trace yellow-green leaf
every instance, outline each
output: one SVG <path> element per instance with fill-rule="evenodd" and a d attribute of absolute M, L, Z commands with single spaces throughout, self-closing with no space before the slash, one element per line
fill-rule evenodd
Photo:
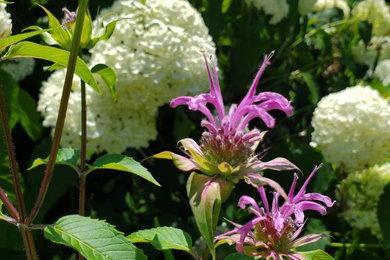
<path fill-rule="evenodd" d="M 16 44 L 10 49 L 2 59 L 4 60 L 12 58 L 23 57 L 30 57 L 42 59 L 54 62 L 66 68 L 68 63 L 69 57 L 70 52 L 57 48 L 38 44 L 31 42 L 25 41 Z M 79 77 L 96 91 L 100 94 L 100 91 L 94 78 L 92 73 L 82 59 L 77 58 L 76 64 L 75 73 Z"/>

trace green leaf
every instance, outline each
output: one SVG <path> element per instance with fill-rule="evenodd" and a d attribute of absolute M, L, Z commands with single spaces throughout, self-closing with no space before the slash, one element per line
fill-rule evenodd
<path fill-rule="evenodd" d="M 19 96 L 20 112 L 19 110 L 20 122 L 29 137 L 34 141 L 36 141 L 41 137 L 42 127 L 40 123 L 40 116 L 37 110 L 37 105 L 34 99 L 30 95 L 26 90 L 20 89 Z"/>
<path fill-rule="evenodd" d="M 84 217 L 77 215 L 69 215 L 59 219 L 52 226 L 47 226 L 44 230 L 44 237 L 55 243 L 62 244 L 75 249 L 88 259 L 94 260 L 129 259 L 147 259 L 145 255 L 128 240 L 124 237 L 123 233 L 119 232 L 111 225 L 102 220 L 92 219 L 88 217 Z"/>
<path fill-rule="evenodd" d="M 54 62 L 66 68 L 68 63 L 69 57 L 69 52 L 58 48 L 38 44 L 31 42 L 25 41 L 17 44 L 12 47 L 6 54 L 2 59 L 4 60 L 17 57 L 30 57 L 42 59 Z M 78 57 L 76 63 L 75 74 L 79 76 L 82 80 L 91 86 L 96 92 L 101 93 L 94 78 L 92 73 L 82 59 Z"/>
<path fill-rule="evenodd" d="M 306 260 L 334 260 L 334 258 L 332 256 L 321 250 L 316 250 L 312 251 L 300 252 L 298 253 L 304 256 Z"/>
<path fill-rule="evenodd" d="M 309 98 L 311 100 L 312 104 L 317 104 L 317 103 L 319 100 L 318 86 L 314 79 L 314 77 L 309 72 L 305 72 L 304 74 L 303 72 L 303 78 L 307 85 L 310 91 Z"/>
<path fill-rule="evenodd" d="M 135 232 L 128 236 L 127 237 L 132 243 L 147 242 L 151 243 L 156 249 L 161 250 L 167 250 L 171 249 L 180 250 L 187 252 L 195 257 L 194 254 L 191 237 L 185 232 L 179 229 L 171 227 L 159 227 L 155 228 L 149 229 Z"/>
<path fill-rule="evenodd" d="M 390 197 L 390 183 L 384 187 L 383 192 L 380 197 L 380 198 L 377 209 L 377 214 L 381 231 L 383 237 L 383 241 L 385 250 L 390 250 L 390 221 L 389 223 L 390 215 L 390 209 L 389 205 Z"/>
<path fill-rule="evenodd" d="M 89 42 L 86 48 L 89 49 L 93 48 L 99 40 L 108 40 L 114 32 L 116 24 L 119 21 L 117 20 L 116 20 L 109 23 L 104 27 L 104 31 L 100 36 L 92 38 Z"/>
<path fill-rule="evenodd" d="M 146 3 L 146 0 L 140 0 L 143 5 L 147 4 Z"/>
<path fill-rule="evenodd" d="M 6 48 L 6 47 L 26 39 L 40 34 L 46 32 L 50 30 L 48 29 L 44 29 L 46 30 L 42 30 L 25 33 L 15 35 L 2 39 L 0 39 L 0 52 Z"/>
<path fill-rule="evenodd" d="M 77 171 L 78 167 L 77 163 L 80 157 L 80 151 L 71 149 L 69 148 L 62 148 L 58 150 L 58 151 L 56 159 L 56 164 L 66 165 L 71 167 L 75 169 Z M 45 159 L 39 158 L 35 160 L 34 161 L 31 167 L 27 169 L 30 170 L 40 165 L 47 164 L 48 162 L 49 156 Z"/>
<path fill-rule="evenodd" d="M 226 13 L 230 7 L 232 2 L 232 0 L 223 0 L 222 5 L 222 13 Z"/>
<path fill-rule="evenodd" d="M 192 172 L 187 182 L 187 194 L 189 198 L 189 202 L 197 225 L 199 230 L 211 252 L 213 259 L 215 259 L 215 249 L 213 239 L 214 241 L 215 230 L 219 217 L 221 205 L 221 201 L 227 198 L 233 188 L 232 184 L 226 181 L 217 179 L 219 177 L 212 177 L 194 172 Z"/>
<path fill-rule="evenodd" d="M 234 253 L 229 255 L 224 259 L 227 260 L 248 260 L 261 259 L 263 258 L 257 258 L 248 256 L 241 253 Z"/>
<path fill-rule="evenodd" d="M 94 170 L 101 169 L 109 169 L 123 171 L 133 173 L 141 177 L 158 186 L 161 186 L 154 178 L 145 167 L 143 167 L 140 163 L 136 161 L 132 158 L 124 155 L 116 154 L 107 154 L 109 155 L 104 155 L 98 158 L 94 163 L 94 167 L 92 167 L 86 172 L 88 173 Z"/>
<path fill-rule="evenodd" d="M 117 95 L 116 89 L 115 87 L 117 78 L 114 70 L 112 69 L 108 66 L 104 64 L 96 64 L 91 70 L 92 73 L 95 73 L 100 75 L 105 83 L 109 89 L 110 93 L 116 101 Z"/>

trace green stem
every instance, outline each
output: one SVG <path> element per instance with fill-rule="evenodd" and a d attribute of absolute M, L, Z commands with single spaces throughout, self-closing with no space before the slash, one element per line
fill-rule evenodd
<path fill-rule="evenodd" d="M 18 225 L 20 233 L 21 233 L 22 239 L 25 246 L 26 253 L 27 257 L 28 260 L 37 260 L 38 258 L 36 251 L 32 234 L 31 230 L 25 225 L 23 224 L 19 224 L 21 225 Z"/>
<path fill-rule="evenodd" d="M 202 260 L 208 260 L 210 255 L 210 250 L 207 244 L 206 243 L 205 251 L 204 249 Z"/>
<path fill-rule="evenodd" d="M 82 130 L 81 139 L 81 147 L 80 164 L 79 197 L 79 215 L 84 217 L 85 213 L 85 184 L 86 178 L 85 174 L 86 168 L 86 155 L 87 133 L 87 118 L 86 97 L 85 82 L 81 80 L 81 126 Z"/>
<path fill-rule="evenodd" d="M 88 0 L 79 0 L 78 12 L 76 22 L 75 31 L 73 37 L 72 43 L 64 85 L 60 106 L 59 110 L 52 144 L 48 162 L 37 199 L 31 212 L 26 222 L 29 226 L 37 215 L 45 197 L 50 184 L 54 168 L 59 147 L 65 120 L 68 104 L 69 97 L 70 95 L 77 58 L 78 56 L 81 36 L 83 24 L 88 2 Z"/>
<path fill-rule="evenodd" d="M 377 244 L 370 244 L 360 243 L 356 244 L 348 243 L 338 243 L 334 242 L 336 243 L 330 243 L 329 246 L 334 247 L 343 248 L 341 247 L 346 247 L 348 248 L 354 246 L 352 247 L 365 248 L 383 248 L 383 245 Z"/>

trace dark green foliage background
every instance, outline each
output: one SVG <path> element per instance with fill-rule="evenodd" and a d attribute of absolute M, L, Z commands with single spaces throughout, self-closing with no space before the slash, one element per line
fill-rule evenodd
<path fill-rule="evenodd" d="M 310 26 L 308 17 L 300 17 L 297 10 L 298 0 L 290 0 L 290 15 L 278 25 L 268 25 L 269 18 L 264 13 L 246 5 L 245 1 L 195 0 L 190 2 L 201 12 L 217 47 L 218 65 L 222 73 L 221 81 L 224 98 L 227 104 L 239 102 L 246 92 L 265 55 L 276 49 L 276 53 L 260 82 L 258 91 L 272 91 L 277 92 L 292 100 L 295 112 L 290 118 L 277 111 L 272 114 L 277 118 L 277 126 L 269 131 L 259 151 L 270 148 L 264 160 L 269 160 L 278 156 L 286 157 L 301 168 L 304 174 L 300 176 L 301 183 L 315 166 L 325 161 L 320 152 L 309 146 L 312 131 L 311 118 L 317 102 L 328 93 L 354 85 L 365 75 L 367 68 L 354 62 L 351 55 L 351 46 L 360 39 L 371 39 L 371 29 L 368 23 L 359 24 L 359 34 L 353 33 L 347 25 L 340 25 L 333 38 L 321 28 L 307 41 L 304 37 L 313 28 L 323 26 L 320 22 Z M 191 234 L 194 241 L 199 237 L 186 196 L 185 185 L 188 174 L 178 171 L 170 161 L 149 159 L 142 162 L 161 185 L 161 189 L 135 176 L 104 170 L 88 175 L 86 197 L 87 214 L 100 219 L 105 219 L 127 235 L 135 231 L 160 225 L 177 227 Z M 336 204 L 325 217 L 309 213 L 308 232 L 319 232 L 330 231 L 330 238 L 317 244 L 318 248 L 324 249 L 337 259 L 383 259 L 386 255 L 382 248 L 358 248 L 359 243 L 381 243 L 367 232 L 353 230 L 339 217 L 340 209 Z M 196 140 L 201 136 L 200 113 L 191 112 L 181 107 L 173 109 L 167 105 L 160 108 L 157 122 L 158 138 L 146 149 L 128 149 L 126 154 L 139 161 L 163 150 L 177 151 L 176 142 L 184 137 L 191 137 Z M 26 171 L 36 157 L 46 158 L 50 144 L 50 129 L 39 129 L 35 139 L 27 136 L 20 120 L 12 130 L 20 170 L 23 176 L 27 205 L 31 208 L 37 194 L 43 173 L 44 166 Z M 77 175 L 70 167 L 57 165 L 47 198 L 35 223 L 52 223 L 63 215 L 77 213 L 78 184 Z M 43 11 L 29 0 L 19 0 L 6 8 L 12 14 L 14 35 L 29 25 L 37 24 L 46 28 Z M 8 223 L 0 222 L 0 259 L 24 259 L 24 254 L 18 230 Z M 222 205 L 221 216 L 239 223 L 248 219 L 248 213 L 236 207 L 239 197 L 245 194 L 259 198 L 255 190 L 242 182 L 238 184 L 227 202 Z M 325 193 L 335 199 L 334 191 L 340 175 L 326 162 L 309 186 L 309 190 Z M 43 238 L 42 232 L 34 231 L 40 259 L 74 259 L 75 253 L 70 249 L 54 244 Z M 37 101 L 41 84 L 50 74 L 41 69 L 49 63 L 37 60 L 34 73 L 19 83 L 20 90 L 28 93 Z M 77 1 L 69 0 L 38 0 L 57 17 L 62 17 L 62 6 L 75 9 Z M 0 184 L 6 191 L 11 189 L 4 147 L 0 151 L 1 161 Z M 286 190 L 291 185 L 293 172 L 265 172 L 266 176 L 278 181 Z M 93 17 L 99 8 L 110 7 L 112 0 L 90 1 L 90 11 Z M 150 259 L 163 259 L 162 253 L 147 245 L 140 245 Z M 342 19 L 342 11 L 331 9 L 323 13 L 323 18 Z M 330 241 L 353 244 L 347 248 L 329 247 Z M 254 120 L 250 126 L 265 129 L 261 120 Z M 190 257 L 184 253 L 175 252 L 176 259 L 186 259 Z M 383 93 L 389 89 L 376 81 L 375 86 Z M 222 13 L 222 2 L 231 4 Z M 235 249 L 223 247 L 224 251 L 231 252 Z M 43 119 L 36 119 L 36 126 Z M 6 76 L 1 75 L 1 83 Z M 40 42 L 39 36 L 34 41 Z"/>

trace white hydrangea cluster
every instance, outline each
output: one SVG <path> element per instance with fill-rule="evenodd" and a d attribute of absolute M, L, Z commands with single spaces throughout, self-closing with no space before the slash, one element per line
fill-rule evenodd
<path fill-rule="evenodd" d="M 380 79 L 385 86 L 389 84 L 390 82 L 390 59 L 386 59 L 378 63 L 374 73 L 374 75 Z"/>
<path fill-rule="evenodd" d="M 35 62 L 33 58 L 20 58 L 18 59 L 14 59 L 1 62 L 1 68 L 11 74 L 16 81 L 19 81 L 23 79 L 28 75 L 32 74 L 34 68 Z M 12 22 L 10 13 L 5 10 L 6 4 L 0 2 L 0 35 L 5 31 L 11 27 L 12 27 Z"/>
<path fill-rule="evenodd" d="M 387 35 L 390 31 L 390 11 L 389 7 L 384 0 L 365 0 L 360 2 L 353 8 L 352 13 L 353 19 L 356 24 L 360 21 L 367 21 L 372 24 L 372 33 L 375 35 Z"/>
<path fill-rule="evenodd" d="M 342 10 L 344 14 L 344 16 L 349 16 L 350 9 L 346 1 L 344 0 L 299 0 L 298 5 L 298 10 L 301 15 L 307 15 L 308 13 L 315 12 L 320 12 L 325 9 L 334 8 L 338 8 Z"/>
<path fill-rule="evenodd" d="M 377 208 L 379 200 L 384 188 L 390 181 L 390 163 L 386 163 L 380 166 L 376 165 L 372 167 L 361 171 L 351 173 L 340 183 L 340 190 L 346 205 L 346 209 L 343 215 L 349 224 L 354 228 L 363 229 L 367 228 L 370 229 L 371 233 L 379 238 L 381 237 L 381 233 L 377 215 Z"/>
<path fill-rule="evenodd" d="M 26 76 L 30 75 L 33 73 L 35 64 L 35 60 L 32 58 L 19 58 L 15 59 L 11 59 L 1 64 L 1 69 L 5 70 L 6 71 L 13 76 L 13 78 L 17 81 L 23 80 Z"/>
<path fill-rule="evenodd" d="M 149 141 L 155 139 L 157 135 L 155 122 L 159 107 L 168 102 L 175 97 L 185 95 L 194 95 L 209 90 L 209 83 L 201 50 L 215 57 L 215 46 L 200 14 L 185 0 L 168 1 L 164 0 L 148 0 L 144 7 L 139 0 L 123 0 L 115 2 L 111 8 L 101 11 L 101 17 L 112 11 L 108 18 L 112 20 L 122 18 L 117 24 L 114 34 L 108 41 L 99 41 L 93 50 L 89 65 L 103 63 L 114 69 L 117 75 L 117 101 L 113 100 L 103 82 L 98 79 L 98 84 L 103 93 L 99 95 L 87 86 L 88 136 L 88 149 L 99 151 L 105 150 L 110 153 L 121 153 L 128 147 L 147 147 Z M 60 99 L 65 72 L 56 70 L 42 86 L 38 108 L 44 116 L 43 126 L 54 127 Z M 62 142 L 62 146 L 78 147 L 80 140 L 80 97 L 78 79 L 75 79 L 73 92 L 71 93 Z"/>
<path fill-rule="evenodd" d="M 314 112 L 312 120 L 313 129 L 311 146 L 320 148 L 326 160 L 339 166 L 345 167 L 348 171 L 355 170 L 359 170 L 377 163 L 381 163 L 388 157 L 390 149 L 390 104 L 380 96 L 378 92 L 367 86 L 360 86 L 358 85 L 339 92 L 330 94 L 320 100 Z"/>
<path fill-rule="evenodd" d="M 262 9 L 267 15 L 271 15 L 272 17 L 270 21 L 269 20 L 270 24 L 276 24 L 280 22 L 283 18 L 287 17 L 287 16 L 289 12 L 289 6 L 286 0 L 246 0 L 247 5 L 252 5 L 258 9 Z"/>
<path fill-rule="evenodd" d="M 10 27 L 12 24 L 11 15 L 5 10 L 6 4 L 4 3 L 0 3 L 0 34 Z"/>
<path fill-rule="evenodd" d="M 349 16 L 350 10 L 350 9 L 347 2 L 344 0 L 317 0 L 314 6 L 314 10 L 315 12 L 319 12 L 325 9 L 333 8 L 337 8 L 341 9 L 346 17 Z"/>
<path fill-rule="evenodd" d="M 352 57 L 354 61 L 360 64 L 366 64 L 369 68 L 367 74 L 371 76 L 373 72 L 374 66 L 377 59 L 377 63 L 378 62 L 377 66 L 379 66 L 381 62 L 385 61 L 390 59 L 390 36 L 373 36 L 366 47 L 362 39 L 356 45 L 352 46 Z"/>

